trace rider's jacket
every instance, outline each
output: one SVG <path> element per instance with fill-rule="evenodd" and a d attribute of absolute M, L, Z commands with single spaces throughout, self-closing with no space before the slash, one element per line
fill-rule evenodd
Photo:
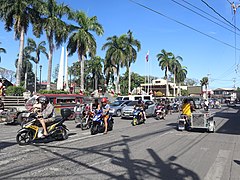
<path fill-rule="evenodd" d="M 43 118 L 46 119 L 51 118 L 55 118 L 55 113 L 54 106 L 50 103 L 48 103 L 46 108 L 42 111 Z"/>
<path fill-rule="evenodd" d="M 108 104 L 104 104 L 106 105 L 101 105 L 101 109 L 103 110 L 103 115 L 109 115 L 109 111 L 105 111 L 110 108 L 110 105 Z"/>
<path fill-rule="evenodd" d="M 191 104 L 190 103 L 186 103 L 182 105 L 182 114 L 186 115 L 191 116 Z"/>

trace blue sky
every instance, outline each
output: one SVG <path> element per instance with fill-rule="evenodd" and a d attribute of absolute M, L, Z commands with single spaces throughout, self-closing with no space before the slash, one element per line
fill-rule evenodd
<path fill-rule="evenodd" d="M 150 69 L 150 76 L 163 77 L 164 73 L 160 68 L 156 56 L 162 49 L 173 52 L 176 56 L 180 55 L 183 59 L 182 65 L 186 66 L 188 70 L 187 78 L 201 79 L 209 73 L 210 81 L 210 88 L 227 87 L 234 87 L 233 79 L 236 78 L 236 86 L 240 86 L 240 67 L 236 73 L 237 65 L 240 61 L 240 54 L 238 49 L 235 55 L 235 29 L 228 25 L 222 23 L 206 15 L 205 16 L 231 30 L 231 31 L 225 29 L 183 7 L 176 3 L 177 2 L 199 13 L 204 14 L 185 3 L 186 1 L 217 18 L 224 21 L 200 0 L 155 0 L 151 1 L 143 0 L 134 0 L 160 13 L 199 31 L 199 33 L 185 26 L 137 5 L 128 0 L 58 0 L 58 2 L 63 2 L 76 10 L 83 10 L 90 16 L 97 16 L 99 22 L 104 28 L 104 35 L 100 37 L 95 36 L 98 45 L 97 54 L 104 58 L 105 52 L 101 50 L 102 45 L 106 42 L 106 38 L 115 35 L 119 36 L 125 33 L 130 29 L 133 33 L 134 37 L 141 42 L 142 48 L 138 55 L 137 61 L 132 66 L 132 71 L 143 75 L 147 75 Z M 14 40 L 14 33 L 4 31 L 4 24 L 0 21 L 0 38 L 1 46 L 7 50 L 7 54 L 1 54 L 2 60 L 0 66 L 9 69 L 15 70 L 14 63 L 19 50 L 19 42 Z M 230 5 L 227 0 L 216 1 L 204 0 L 212 7 L 230 22 L 234 24 L 234 18 Z M 42 79 L 47 80 L 47 60 L 43 56 L 40 63 L 43 67 Z M 53 69 L 59 62 L 61 49 L 56 49 L 54 53 L 53 62 Z M 46 39 L 44 35 L 38 40 L 32 35 L 30 28 L 27 37 L 33 38 L 38 42 Z M 238 9 L 236 15 L 236 26 L 239 27 L 240 19 L 240 9 Z M 77 55 L 74 55 L 68 59 L 70 65 L 77 60 Z M 240 48 L 240 40 L 239 35 L 236 35 L 236 47 Z M 149 49 L 149 63 L 145 64 L 145 55 Z M 211 39 L 213 38 L 217 39 L 221 42 Z M 240 34 L 237 29 L 236 33 Z M 125 72 L 124 68 L 121 72 Z"/>

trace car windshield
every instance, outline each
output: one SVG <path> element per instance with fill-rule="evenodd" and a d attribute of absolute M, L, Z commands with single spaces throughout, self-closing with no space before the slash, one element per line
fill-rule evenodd
<path fill-rule="evenodd" d="M 111 102 L 110 106 L 117 106 L 121 105 L 124 101 L 116 101 L 112 103 Z"/>
<path fill-rule="evenodd" d="M 134 106 L 139 102 L 137 101 L 132 101 L 128 103 L 127 106 Z"/>

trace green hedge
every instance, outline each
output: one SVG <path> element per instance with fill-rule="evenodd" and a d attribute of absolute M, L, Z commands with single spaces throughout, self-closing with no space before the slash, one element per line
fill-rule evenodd
<path fill-rule="evenodd" d="M 60 90 L 40 90 L 39 93 L 42 94 L 68 94 L 68 92 Z"/>
<path fill-rule="evenodd" d="M 18 87 L 16 86 L 10 86 L 8 87 L 7 87 L 6 91 L 6 95 L 9 96 L 21 96 L 24 94 L 22 93 L 26 91 L 23 87 L 19 86 Z"/>

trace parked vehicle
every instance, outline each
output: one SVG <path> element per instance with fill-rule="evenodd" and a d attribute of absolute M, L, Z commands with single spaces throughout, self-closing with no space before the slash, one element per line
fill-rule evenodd
<path fill-rule="evenodd" d="M 110 104 L 110 112 L 109 110 L 110 114 L 112 114 L 114 116 L 119 116 L 117 117 L 121 116 L 121 112 L 123 107 L 128 106 L 126 105 L 132 101 L 130 100 L 125 101 L 121 100 L 122 101 L 114 101 L 114 102 Z"/>
<path fill-rule="evenodd" d="M 135 108 L 133 112 L 133 119 L 131 124 L 134 126 L 137 125 L 145 123 L 145 121 L 141 108 Z"/>
<path fill-rule="evenodd" d="M 10 108 L 8 109 L 0 110 L 0 122 L 5 122 L 7 124 L 14 124 L 18 123 L 17 118 L 18 113 L 16 108 Z"/>
<path fill-rule="evenodd" d="M 149 100 L 153 100 L 153 99 L 152 95 L 130 95 L 126 96 L 119 96 L 115 99 L 118 101 L 123 100 L 130 100 L 134 101 L 140 99 L 142 99 L 144 101 Z"/>
<path fill-rule="evenodd" d="M 80 126 L 82 130 L 88 129 L 91 128 L 92 123 L 93 121 L 94 113 L 91 111 L 90 110 L 86 111 L 84 110 L 81 117 Z"/>
<path fill-rule="evenodd" d="M 39 130 L 40 124 L 39 120 L 38 122 L 37 114 L 36 113 L 32 113 L 28 115 L 28 122 L 24 123 L 22 129 L 19 130 L 16 137 L 16 140 L 19 145 L 26 145 L 31 143 L 35 140 L 40 139 L 43 134 L 43 130 Z M 61 118 L 56 118 L 55 121 L 46 124 L 49 135 L 49 136 L 46 137 L 49 138 L 56 140 L 64 140 L 68 138 L 67 127 L 63 124 L 66 119 L 71 115 L 72 111 L 70 109 L 64 108 L 66 109 L 61 109 Z"/>
<path fill-rule="evenodd" d="M 105 129 L 104 121 L 102 117 L 103 110 L 102 112 L 102 110 L 98 110 L 93 118 L 93 121 L 90 129 L 91 135 L 94 135 L 98 133 L 103 133 Z M 113 128 L 114 120 L 111 115 L 110 115 L 108 119 L 108 131 L 111 131 Z"/>

